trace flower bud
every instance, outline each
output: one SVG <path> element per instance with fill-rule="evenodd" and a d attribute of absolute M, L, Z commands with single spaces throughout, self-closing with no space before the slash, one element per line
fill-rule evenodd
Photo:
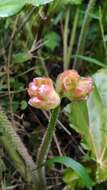
<path fill-rule="evenodd" d="M 73 93 L 73 99 L 78 100 L 86 99 L 88 95 L 89 95 L 93 88 L 93 82 L 91 77 L 85 77 L 81 79 L 78 84 L 74 92 Z"/>
<path fill-rule="evenodd" d="M 46 110 L 53 109 L 59 105 L 60 103 L 60 98 L 58 94 L 56 92 L 53 86 L 53 83 L 51 79 L 47 77 L 37 77 L 39 78 L 34 78 L 32 82 L 29 84 L 28 93 L 31 98 L 30 99 L 28 103 L 32 106 L 36 108 L 42 109 Z"/>
<path fill-rule="evenodd" d="M 56 86 L 57 92 L 59 92 L 63 97 L 66 93 L 71 92 L 76 88 L 76 87 L 79 81 L 80 77 L 80 75 L 74 70 L 67 70 L 63 72 L 64 73 L 59 74 L 57 79 Z"/>
<path fill-rule="evenodd" d="M 91 77 L 83 77 L 85 78 L 80 77 L 80 75 L 74 70 L 68 70 L 66 71 L 65 71 L 58 76 L 56 86 L 57 92 L 59 92 L 62 97 L 66 97 L 70 100 L 72 101 L 73 100 L 79 100 L 87 98 L 87 97 L 92 90 L 93 88 L 93 82 Z"/>

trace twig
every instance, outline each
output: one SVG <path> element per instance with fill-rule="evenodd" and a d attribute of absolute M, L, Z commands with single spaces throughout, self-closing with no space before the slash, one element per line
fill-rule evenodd
<path fill-rule="evenodd" d="M 54 138 L 54 140 L 56 144 L 58 151 L 58 152 L 60 156 L 63 156 L 63 154 L 62 154 L 60 146 L 57 138 L 55 132 L 53 136 Z"/>

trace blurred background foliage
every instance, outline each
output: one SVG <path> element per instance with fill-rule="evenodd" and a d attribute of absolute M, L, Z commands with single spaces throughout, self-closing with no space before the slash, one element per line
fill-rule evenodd
<path fill-rule="evenodd" d="M 29 1 L 14 1 L 15 9 L 13 10 L 9 7 L 3 9 L 4 3 L 5 1 L 0 0 L 0 104 L 2 105 L 16 129 L 18 133 L 22 138 L 24 142 L 28 147 L 35 160 L 36 150 L 41 139 L 41 136 L 46 128 L 48 114 L 44 112 L 32 109 L 27 104 L 27 99 L 28 99 L 26 91 L 29 81 L 38 76 L 49 75 L 54 81 L 58 74 L 63 71 L 63 68 L 74 68 L 78 69 L 79 73 L 85 76 L 94 74 L 99 68 L 107 68 L 107 0 L 94 1 L 92 12 L 88 16 L 90 20 L 90 23 L 88 27 L 86 25 L 86 34 L 84 29 L 84 36 L 86 35 L 86 39 L 84 44 L 83 51 L 78 51 L 78 47 L 81 30 L 83 27 L 84 21 L 87 11 L 88 0 L 55 0 L 48 4 L 42 5 L 41 1 Z M 19 175 L 13 167 L 11 162 L 5 154 L 1 146 L 0 151 L 0 174 L 1 188 L 2 190 L 9 189 L 18 189 L 18 190 L 26 188 Z M 81 147 L 77 145 L 80 140 L 80 136 L 70 128 L 64 137 L 65 131 L 59 126 L 59 131 L 56 133 L 59 140 L 59 143 L 62 149 L 63 154 L 73 155 L 75 159 L 80 159 L 81 155 Z M 58 179 L 59 170 L 55 172 L 53 168 L 54 177 L 50 180 L 49 185 L 50 189 L 56 189 L 54 190 L 65 188 L 62 179 Z M 53 145 L 55 145 L 55 149 L 51 151 L 50 155 L 57 155 L 57 151 L 61 155 L 60 149 L 58 149 L 58 143 L 56 138 L 54 138 Z M 101 190 L 106 189 L 107 183 L 96 185 L 95 190 Z M 62 122 L 60 125 L 64 125 L 68 127 L 68 124 L 66 120 L 66 116 L 63 117 L 63 111 L 60 116 Z M 74 175 L 71 171 L 64 174 L 64 181 L 69 184 L 69 174 Z M 54 180 L 57 185 L 53 188 Z M 67 103 L 64 101 L 62 107 Z M 10 4 L 13 0 L 8 1 Z M 67 180 L 65 179 L 68 174 Z M 70 132 L 70 138 L 68 138 Z M 64 144 L 68 141 L 66 145 Z"/>

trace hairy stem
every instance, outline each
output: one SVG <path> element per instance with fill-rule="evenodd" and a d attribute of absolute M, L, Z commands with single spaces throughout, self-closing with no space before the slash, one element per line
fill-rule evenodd
<path fill-rule="evenodd" d="M 91 18 L 89 14 L 92 13 L 96 0 L 90 0 L 88 4 L 88 5 L 85 15 L 82 26 L 79 39 L 78 44 L 77 50 L 76 54 L 79 55 L 77 54 L 82 55 L 83 55 L 85 46 L 86 39 L 89 27 L 90 22 L 92 18 Z M 74 61 L 73 68 L 74 69 L 76 68 L 77 64 L 77 56 Z M 82 61 L 78 61 L 78 65 L 80 66 L 81 62 Z"/>
<path fill-rule="evenodd" d="M 39 149 L 37 160 L 37 165 L 39 169 L 38 170 L 38 174 L 40 182 L 40 190 L 42 190 L 43 186 L 45 187 L 44 190 L 47 190 L 46 184 L 45 173 L 44 167 L 41 167 L 42 164 L 46 161 L 48 154 L 52 139 L 53 135 L 55 131 L 55 128 L 59 113 L 59 108 L 60 110 L 59 106 L 53 110 L 51 115 L 50 118 L 49 124 L 46 132 L 44 136 L 43 140 Z"/>
<path fill-rule="evenodd" d="M 37 175 L 35 171 L 35 164 L 27 151 L 27 150 L 22 142 L 20 138 L 16 133 L 10 122 L 7 118 L 5 114 L 0 107 L 0 141 L 3 146 L 5 150 L 8 154 L 12 160 L 12 162 L 15 167 L 20 173 L 24 180 L 29 184 L 31 184 L 31 186 L 32 190 L 39 190 L 36 187 L 38 183 L 38 179 Z"/>

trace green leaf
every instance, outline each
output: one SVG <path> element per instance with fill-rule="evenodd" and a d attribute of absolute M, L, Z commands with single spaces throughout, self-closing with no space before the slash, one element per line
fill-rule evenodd
<path fill-rule="evenodd" d="M 13 15 L 17 13 L 23 8 L 25 4 L 25 0 L 0 0 L 0 17 L 7 17 Z"/>
<path fill-rule="evenodd" d="M 29 0 L 27 1 L 30 5 L 31 4 L 35 6 L 38 6 L 46 4 L 52 2 L 54 0 Z"/>
<path fill-rule="evenodd" d="M 63 3 L 66 4 L 71 4 L 78 5 L 82 3 L 82 0 L 63 0 Z"/>
<path fill-rule="evenodd" d="M 73 128 L 78 132 L 80 133 L 87 148 L 91 153 L 92 157 L 96 160 L 97 166 L 96 177 L 98 181 L 104 180 L 107 179 L 107 164 L 106 166 L 107 160 L 107 70 L 101 69 L 101 70 L 94 75 L 93 74 L 94 83 L 95 83 L 93 92 L 92 92 L 87 101 L 75 102 L 73 102 L 70 104 L 65 108 L 65 112 L 69 119 L 70 125 Z"/>
<path fill-rule="evenodd" d="M 92 149 L 93 146 L 92 145 L 89 133 L 88 120 L 88 112 L 87 108 L 86 101 L 81 101 L 77 102 L 75 101 L 70 104 L 66 106 L 64 110 L 69 119 L 70 125 L 70 126 L 84 137 L 85 141 L 86 148 L 88 143 L 88 148 L 89 150 Z"/>
<path fill-rule="evenodd" d="M 26 109 L 28 105 L 26 101 L 24 100 L 22 100 L 21 103 L 21 109 L 24 110 Z"/>
<path fill-rule="evenodd" d="M 55 48 L 59 46 L 60 38 L 60 36 L 55 32 L 50 32 L 49 34 L 45 35 L 44 39 L 46 40 L 45 47 L 46 47 L 53 51 Z"/>
<path fill-rule="evenodd" d="M 72 57 L 77 57 L 77 58 L 82 60 L 85 61 L 89 62 L 89 63 L 97 65 L 107 69 L 107 65 L 100 61 L 94 58 L 86 56 L 79 55 L 75 55 Z"/>
<path fill-rule="evenodd" d="M 26 4 L 31 4 L 35 6 L 39 6 L 50 2 L 54 0 L 0 0 L 0 17 L 6 17 L 14 15 L 20 11 Z"/>
<path fill-rule="evenodd" d="M 15 64 L 19 63 L 23 63 L 31 59 L 32 57 L 32 55 L 28 52 L 22 52 L 20 53 L 14 54 L 13 57 L 13 63 Z"/>
<path fill-rule="evenodd" d="M 105 35 L 104 36 L 104 42 L 107 42 L 107 34 Z"/>
<path fill-rule="evenodd" d="M 100 70 L 95 74 L 94 75 L 93 77 L 95 81 L 97 89 L 98 89 L 101 100 L 104 106 L 107 107 L 107 70 L 105 69 L 106 70 L 102 69 Z"/>
<path fill-rule="evenodd" d="M 67 186 L 68 190 L 71 190 L 84 188 L 83 180 L 81 180 L 81 178 L 77 175 L 79 174 L 75 173 L 76 172 L 69 168 L 65 170 L 64 173 L 63 179 Z"/>
<path fill-rule="evenodd" d="M 86 169 L 79 163 L 71 158 L 64 156 L 60 156 L 56 157 L 47 161 L 46 164 L 49 166 L 55 163 L 59 163 L 65 165 L 65 166 L 73 169 L 78 175 L 81 179 L 84 185 L 88 188 L 90 188 L 92 185 L 92 181 L 88 174 Z"/>

